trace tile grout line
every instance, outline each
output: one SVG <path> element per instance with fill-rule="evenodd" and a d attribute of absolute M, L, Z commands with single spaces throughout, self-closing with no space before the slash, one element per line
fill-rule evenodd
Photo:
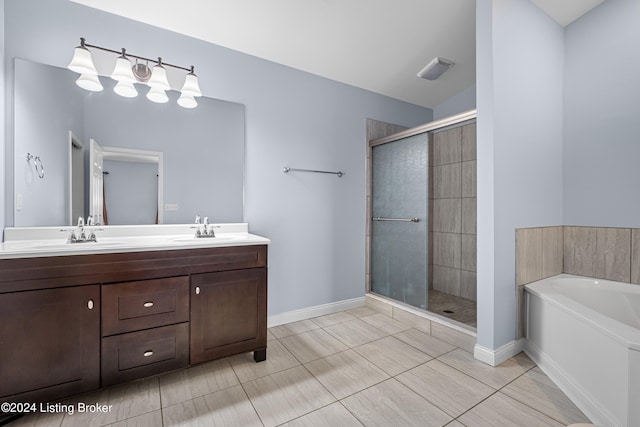
<path fill-rule="evenodd" d="M 511 381 L 497 391 L 502 392 L 502 394 L 526 406 L 531 409 L 540 413 L 551 419 L 560 423 L 560 424 L 564 424 L 565 422 L 561 420 L 556 419 L 551 415 L 531 406 L 526 402 L 524 402 L 517 398 L 509 395 L 503 392 L 502 390 L 522 377 L 526 374 L 534 369 L 534 368 L 538 366 L 534 364 L 534 366 L 530 368 L 519 376 Z"/>
<path fill-rule="evenodd" d="M 263 426 L 264 427 L 265 425 L 265 423 L 260 414 L 255 407 L 253 402 L 249 396 L 245 388 L 244 389 L 244 384 L 240 383 L 240 388 L 241 386 L 242 390 L 254 411 Z"/>

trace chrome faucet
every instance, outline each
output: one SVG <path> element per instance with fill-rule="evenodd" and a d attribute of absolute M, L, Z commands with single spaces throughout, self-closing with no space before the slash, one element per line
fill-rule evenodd
<path fill-rule="evenodd" d="M 196 224 L 198 224 L 197 230 L 195 234 L 195 238 L 211 238 L 215 237 L 215 233 L 212 226 L 210 226 L 208 217 L 206 215 L 203 221 L 200 216 L 196 214 Z M 200 225 L 202 225 L 202 229 L 201 231 Z"/>
<path fill-rule="evenodd" d="M 85 231 L 85 222 L 84 217 L 80 216 L 77 222 L 77 230 L 70 230 L 69 237 L 68 235 L 67 243 L 75 243 L 92 242 L 96 242 L 96 236 L 93 230 L 89 230 L 88 235 Z M 94 225 L 94 221 L 91 215 L 87 219 L 87 225 Z"/>

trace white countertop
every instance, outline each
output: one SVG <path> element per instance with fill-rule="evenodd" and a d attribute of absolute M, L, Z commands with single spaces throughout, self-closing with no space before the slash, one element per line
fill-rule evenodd
<path fill-rule="evenodd" d="M 94 231 L 98 242 L 67 243 L 67 238 L 71 230 L 78 229 L 74 227 L 18 227 L 6 228 L 4 234 L 5 241 L 0 244 L 0 259 L 114 253 L 220 247 L 256 245 L 269 245 L 270 239 L 248 233 L 248 223 L 234 223 L 230 224 L 211 224 L 217 237 L 195 238 L 196 224 L 161 225 L 125 226 L 86 226 L 84 232 Z"/>

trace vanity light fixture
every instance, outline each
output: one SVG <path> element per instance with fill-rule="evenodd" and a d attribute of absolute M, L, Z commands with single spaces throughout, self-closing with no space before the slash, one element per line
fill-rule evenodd
<path fill-rule="evenodd" d="M 165 91 L 171 89 L 167 77 L 166 70 L 162 64 L 161 58 L 159 56 L 158 63 L 153 68 L 151 76 L 147 84 L 151 88 L 147 94 L 147 98 L 153 102 L 160 103 L 164 103 L 168 102 L 168 97 Z"/>
<path fill-rule="evenodd" d="M 126 50 L 122 47 L 122 54 L 116 60 L 116 65 L 110 77 L 118 82 L 114 88 L 114 92 L 119 95 L 125 97 L 134 97 L 139 94 L 133 84 L 136 82 L 130 61 L 126 55 Z"/>
<path fill-rule="evenodd" d="M 181 90 L 181 95 L 177 102 L 181 106 L 185 108 L 193 108 L 197 106 L 197 101 L 196 103 L 195 97 L 201 96 L 202 94 L 199 87 L 197 77 L 194 73 L 194 68 L 192 65 L 190 72 L 186 75 L 184 84 Z"/>
<path fill-rule="evenodd" d="M 202 96 L 199 86 L 198 79 L 194 72 L 194 67 L 183 67 L 163 62 L 160 57 L 156 60 L 126 53 L 124 48 L 118 51 L 88 44 L 83 37 L 79 46 L 75 48 L 73 58 L 67 67 L 81 76 L 75 81 L 79 87 L 91 91 L 101 91 L 103 88 L 89 48 L 117 54 L 116 65 L 110 77 L 117 81 L 113 91 L 123 97 L 135 97 L 139 93 L 133 83 L 143 83 L 150 86 L 146 96 L 149 100 L 158 103 L 166 103 L 169 99 L 165 91 L 172 89 L 167 78 L 166 67 L 187 71 L 178 104 L 185 108 L 193 108 L 197 106 L 196 97 Z M 135 58 L 136 62 L 133 67 L 129 58 Z M 149 63 L 155 63 L 154 69 L 149 69 Z M 138 60 L 145 61 L 145 63 L 139 63 Z"/>

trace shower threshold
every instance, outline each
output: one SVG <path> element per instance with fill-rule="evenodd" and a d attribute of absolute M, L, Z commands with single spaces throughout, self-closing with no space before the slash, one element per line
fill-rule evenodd
<path fill-rule="evenodd" d="M 472 353 L 476 340 L 476 327 L 455 320 L 444 315 L 420 309 L 379 294 L 370 292 L 365 295 L 365 304 L 376 310 L 384 313 L 403 322 L 408 323 L 415 328 L 462 348 Z"/>

